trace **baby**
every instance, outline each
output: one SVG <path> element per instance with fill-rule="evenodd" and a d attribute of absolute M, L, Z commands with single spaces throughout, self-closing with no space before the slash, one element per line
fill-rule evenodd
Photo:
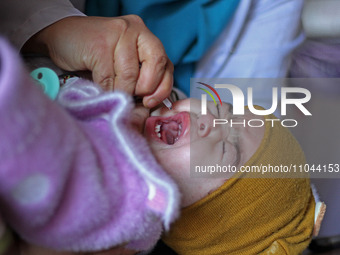
<path fill-rule="evenodd" d="M 146 143 L 129 125 L 131 105 L 124 95 L 117 93 L 104 94 L 95 86 L 87 81 L 73 81 L 66 85 L 58 96 L 58 102 L 64 109 L 43 96 L 41 92 L 24 74 L 21 64 L 5 43 L 0 41 L 1 70 L 0 91 L 0 114 L 2 126 L 0 153 L 0 209 L 5 220 L 27 241 L 59 250 L 84 251 L 94 251 L 127 244 L 127 248 L 137 250 L 147 250 L 155 243 L 162 231 L 162 226 L 166 227 L 176 218 L 178 201 L 176 186 L 153 159 Z M 173 224 L 170 233 L 164 236 L 164 241 L 179 254 L 257 254 L 262 252 L 295 254 L 301 252 L 308 244 L 313 229 L 314 202 L 306 176 L 287 175 L 280 179 L 267 175 L 262 179 L 255 174 L 231 173 L 223 178 L 190 178 L 190 165 L 218 164 L 235 166 L 269 164 L 275 165 L 300 164 L 304 162 L 303 154 L 298 144 L 288 131 L 280 126 L 271 127 L 269 122 L 262 128 L 216 126 L 212 128 L 212 118 L 231 119 L 230 106 L 225 104 L 217 108 L 212 103 L 208 103 L 208 115 L 200 115 L 200 101 L 187 99 L 175 102 L 171 111 L 164 108 L 157 110 L 146 121 L 144 133 L 156 159 L 177 183 L 182 194 L 182 213 L 180 219 Z M 243 118 L 251 118 L 252 114 L 248 113 Z"/>
<path fill-rule="evenodd" d="M 299 165 L 305 163 L 304 155 L 298 143 L 288 130 L 280 125 L 273 125 L 268 120 L 263 127 L 252 127 L 241 125 L 217 125 L 213 128 L 213 119 L 233 119 L 242 124 L 242 120 L 257 119 L 248 109 L 243 117 L 233 115 L 231 106 L 225 103 L 217 108 L 213 102 L 208 102 L 208 113 L 202 116 L 200 100 L 188 99 L 175 102 L 171 111 L 162 108 L 152 113 L 151 117 L 147 119 L 144 132 L 154 154 L 163 167 L 176 180 L 182 194 L 182 209 L 180 217 L 171 227 L 169 233 L 163 236 L 164 242 L 179 254 L 200 254 L 204 255 L 213 254 L 300 254 L 308 246 L 313 232 L 315 204 L 307 174 L 300 173 L 241 173 L 226 173 L 225 178 L 190 177 L 190 165 L 231 165 L 240 170 L 242 166 L 280 166 Z M 275 116 L 264 116 L 272 120 Z"/>

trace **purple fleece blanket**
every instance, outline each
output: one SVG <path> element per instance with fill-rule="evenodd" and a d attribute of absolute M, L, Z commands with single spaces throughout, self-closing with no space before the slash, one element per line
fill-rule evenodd
<path fill-rule="evenodd" d="M 104 249 L 125 243 L 130 249 L 143 250 L 151 248 L 159 238 L 163 228 L 167 229 L 178 213 L 179 205 L 179 197 L 177 188 L 173 181 L 165 174 L 152 155 L 144 138 L 129 126 L 129 114 L 133 105 L 129 97 L 121 93 L 103 93 L 100 88 L 89 81 L 80 79 L 62 88 L 57 102 L 51 101 L 32 80 L 24 68 L 20 58 L 5 41 L 0 38 L 0 211 L 7 223 L 26 241 L 60 250 L 89 251 Z"/>

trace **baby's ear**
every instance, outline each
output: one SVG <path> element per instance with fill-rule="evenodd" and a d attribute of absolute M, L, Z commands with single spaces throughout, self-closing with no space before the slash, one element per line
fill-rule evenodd
<path fill-rule="evenodd" d="M 322 222 L 323 219 L 326 211 L 326 205 L 324 202 L 316 201 L 315 212 L 314 222 L 313 235 L 314 237 L 318 236 L 319 232 Z"/>

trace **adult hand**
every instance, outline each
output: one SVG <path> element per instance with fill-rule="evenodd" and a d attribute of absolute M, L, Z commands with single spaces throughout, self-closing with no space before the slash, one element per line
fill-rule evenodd
<path fill-rule="evenodd" d="M 144 105 L 149 108 L 153 107 L 157 105 L 170 94 L 173 82 L 173 66 L 166 54 L 163 46 L 159 39 L 146 27 L 141 18 L 135 15 L 129 15 L 111 18 L 78 16 L 64 18 L 45 28 L 32 37 L 25 45 L 24 49 L 47 53 L 55 63 L 57 65 L 64 70 L 73 71 L 88 70 L 92 71 L 93 80 L 107 90 L 116 89 L 124 91 L 132 95 L 142 96 Z"/>

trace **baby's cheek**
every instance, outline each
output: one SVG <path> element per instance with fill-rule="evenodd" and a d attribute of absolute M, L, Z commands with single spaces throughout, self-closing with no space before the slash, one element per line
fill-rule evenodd
<path fill-rule="evenodd" d="M 178 149 L 175 149 L 171 150 L 165 150 L 158 154 L 158 157 L 156 156 L 159 162 L 168 174 L 170 174 L 174 179 L 179 178 L 188 177 L 190 174 L 190 153 L 189 149 L 183 150 Z"/>

